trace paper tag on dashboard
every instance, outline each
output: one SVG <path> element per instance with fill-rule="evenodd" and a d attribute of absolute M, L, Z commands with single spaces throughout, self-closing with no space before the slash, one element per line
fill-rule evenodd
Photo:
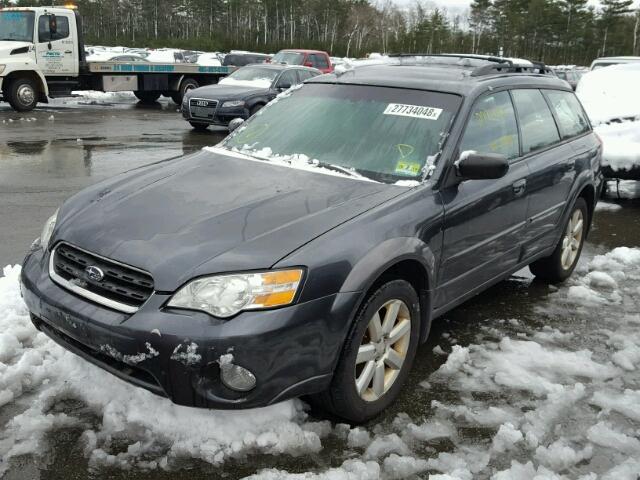
<path fill-rule="evenodd" d="M 413 105 L 390 103 L 382 114 L 389 115 L 404 116 L 432 120 L 437 120 L 442 112 L 442 109 L 431 107 Z"/>

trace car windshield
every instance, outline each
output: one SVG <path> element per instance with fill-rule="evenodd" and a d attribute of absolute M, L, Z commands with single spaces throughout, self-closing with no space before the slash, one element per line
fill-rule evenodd
<path fill-rule="evenodd" d="M 292 65 L 301 65 L 305 56 L 301 53 L 297 52 L 292 52 L 282 51 L 273 56 L 271 63 L 284 63 Z"/>
<path fill-rule="evenodd" d="M 34 23 L 34 12 L 28 11 L 5 11 L 0 13 L 0 40 L 5 41 L 33 42 Z"/>
<path fill-rule="evenodd" d="M 425 165 L 438 153 L 460 103 L 460 97 L 450 94 L 394 88 L 344 85 L 308 84 L 293 92 L 289 92 L 262 110 L 223 142 L 222 147 L 261 159 L 285 163 L 297 168 L 321 167 L 386 183 L 395 183 L 402 180 L 417 181 L 422 180 Z"/>
<path fill-rule="evenodd" d="M 257 66 L 246 66 L 239 69 L 219 81 L 220 84 L 227 85 L 239 85 L 254 86 L 262 88 L 268 88 L 276 77 L 280 72 L 280 70 L 276 68 L 268 68 Z"/>

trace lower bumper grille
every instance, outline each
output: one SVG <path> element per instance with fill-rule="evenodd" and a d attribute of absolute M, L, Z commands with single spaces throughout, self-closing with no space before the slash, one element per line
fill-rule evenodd
<path fill-rule="evenodd" d="M 61 243 L 51 252 L 50 273 L 53 280 L 78 294 L 109 307 L 129 313 L 136 311 L 151 295 L 154 289 L 154 283 L 151 275 L 143 271 L 94 254 L 65 243 Z"/>

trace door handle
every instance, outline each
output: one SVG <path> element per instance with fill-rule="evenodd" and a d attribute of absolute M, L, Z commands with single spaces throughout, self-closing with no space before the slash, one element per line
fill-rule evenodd
<path fill-rule="evenodd" d="M 72 50 L 68 50 L 63 53 L 68 54 L 74 53 L 72 51 Z"/>
<path fill-rule="evenodd" d="M 520 196 L 525 193 L 526 187 L 526 179 L 521 179 L 512 184 L 513 191 L 516 196 Z"/>

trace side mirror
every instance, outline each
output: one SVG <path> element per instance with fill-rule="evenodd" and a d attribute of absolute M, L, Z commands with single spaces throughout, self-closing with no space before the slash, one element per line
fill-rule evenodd
<path fill-rule="evenodd" d="M 307 61 L 303 63 L 303 66 L 308 67 L 314 67 L 313 63 L 309 61 Z"/>
<path fill-rule="evenodd" d="M 244 119 L 240 118 L 235 118 L 230 121 L 228 126 L 229 132 L 230 133 L 237 129 L 240 126 L 244 123 Z"/>
<path fill-rule="evenodd" d="M 51 36 L 55 35 L 57 32 L 57 19 L 55 15 L 51 14 L 49 17 L 49 32 Z"/>
<path fill-rule="evenodd" d="M 277 90 L 282 91 L 284 91 L 290 88 L 291 88 L 292 84 L 290 83 L 280 83 L 277 88 Z"/>
<path fill-rule="evenodd" d="M 464 179 L 478 180 L 487 179 L 497 179 L 505 176 L 509 169 L 509 164 L 506 156 L 499 154 L 480 154 L 473 152 L 463 152 L 459 160 L 455 162 L 458 175 Z"/>

